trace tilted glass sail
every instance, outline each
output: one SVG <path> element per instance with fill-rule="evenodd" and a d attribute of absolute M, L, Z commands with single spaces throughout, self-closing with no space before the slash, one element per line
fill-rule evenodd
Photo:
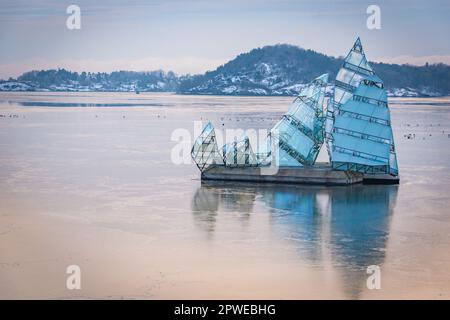
<path fill-rule="evenodd" d="M 367 61 L 359 38 L 358 38 L 346 58 L 342 67 L 337 74 L 335 83 L 334 98 L 328 107 L 326 129 L 326 137 L 328 150 L 333 168 L 339 170 L 348 170 L 360 172 L 367 174 L 387 173 L 396 176 L 398 175 L 398 170 L 394 142 L 386 93 L 383 82 L 375 73 Z"/>
<path fill-rule="evenodd" d="M 258 165 L 257 158 L 251 147 L 250 143 L 249 138 L 245 136 L 242 140 L 226 144 L 222 147 L 222 151 L 223 157 L 226 166 L 254 166 Z"/>
<path fill-rule="evenodd" d="M 202 172 L 208 168 L 213 165 L 223 165 L 224 161 L 218 148 L 214 129 L 213 125 L 209 122 L 204 128 L 202 132 L 198 138 L 194 142 L 194 144 L 191 150 L 191 154 L 192 158 Z"/>
<path fill-rule="evenodd" d="M 315 161 L 322 145 L 324 141 L 324 125 L 326 114 L 323 105 L 328 78 L 328 74 L 324 74 L 312 81 L 308 86 L 303 89 L 290 107 L 287 113 L 284 114 L 282 118 L 270 131 L 272 163 L 274 162 L 279 166 L 295 166 L 312 165 Z"/>

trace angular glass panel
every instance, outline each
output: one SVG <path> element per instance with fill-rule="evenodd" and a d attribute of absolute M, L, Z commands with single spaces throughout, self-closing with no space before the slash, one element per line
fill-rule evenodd
<path fill-rule="evenodd" d="M 272 151 L 273 159 L 278 165 L 301 166 L 306 164 L 310 165 L 314 164 L 321 146 L 324 141 L 324 127 L 326 115 L 324 105 L 325 91 L 329 75 L 325 74 L 317 78 L 301 91 L 298 97 L 291 106 L 288 111 L 276 125 L 271 130 L 270 135 L 276 149 Z M 276 155 L 279 155 L 277 159 Z"/>
<path fill-rule="evenodd" d="M 255 166 L 259 163 L 257 157 L 253 151 L 251 147 L 250 142 L 248 137 L 244 137 L 242 140 L 233 142 L 225 145 L 222 147 L 223 157 L 225 161 L 225 166 Z"/>
<path fill-rule="evenodd" d="M 194 161 L 202 172 L 207 169 L 211 166 L 216 165 L 223 165 L 224 163 L 223 159 L 218 149 L 214 128 L 212 124 L 208 123 L 204 128 L 202 132 L 198 138 L 194 142 L 193 146 L 191 150 L 191 156 Z"/>
<path fill-rule="evenodd" d="M 327 133 L 326 137 L 329 154 L 334 168 L 338 170 L 351 170 L 366 173 L 389 173 L 393 175 L 398 175 L 398 170 L 387 99 L 387 94 L 382 81 L 375 73 L 367 61 L 359 37 L 347 56 L 341 69 L 337 74 L 333 108 L 330 108 L 326 127 Z"/>

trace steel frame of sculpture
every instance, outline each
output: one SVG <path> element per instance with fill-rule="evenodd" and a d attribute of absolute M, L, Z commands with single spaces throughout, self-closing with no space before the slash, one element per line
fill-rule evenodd
<path fill-rule="evenodd" d="M 204 128 L 201 133 L 199 137 L 195 140 L 193 146 L 191 150 L 191 154 L 192 158 L 202 173 L 205 170 L 209 167 L 215 165 L 223 165 L 224 161 L 218 149 L 215 133 L 213 125 L 209 122 Z"/>
<path fill-rule="evenodd" d="M 271 145 L 279 150 L 271 150 L 272 161 L 276 161 L 279 166 L 294 166 L 313 165 L 324 142 L 324 126 L 326 111 L 324 108 L 324 103 L 325 93 L 328 81 L 328 74 L 324 74 L 312 81 L 307 87 L 303 89 L 279 122 L 274 126 L 270 132 Z"/>
<path fill-rule="evenodd" d="M 334 97 L 328 101 L 328 106 L 324 105 L 328 78 L 328 74 L 321 75 L 304 88 L 281 119 L 271 130 L 266 140 L 266 148 L 263 152 L 259 149 L 257 153 L 253 153 L 248 136 L 225 145 L 219 151 L 213 126 L 209 122 L 195 141 L 191 151 L 192 157 L 202 172 L 215 165 L 232 166 L 264 166 L 268 165 L 287 166 L 298 166 L 313 165 L 325 141 L 332 168 L 336 170 L 352 171 L 368 174 L 388 173 L 393 176 L 398 176 L 398 169 L 386 91 L 382 80 L 377 76 L 368 62 L 364 53 L 360 39 L 358 38 L 346 58 L 336 77 L 334 88 Z"/>
<path fill-rule="evenodd" d="M 398 176 L 398 170 L 393 136 L 387 99 L 387 95 L 383 82 L 375 73 L 369 64 L 365 56 L 360 39 L 358 38 L 346 58 L 342 67 L 336 77 L 334 98 L 328 105 L 326 128 L 326 134 L 327 148 L 333 169 L 340 170 L 349 170 L 369 174 L 387 173 L 394 176 Z"/>
<path fill-rule="evenodd" d="M 249 138 L 246 136 L 241 140 L 226 144 L 222 148 L 222 153 L 224 161 L 225 166 L 235 167 L 244 166 L 255 166 L 259 165 L 257 158 L 251 147 Z"/>

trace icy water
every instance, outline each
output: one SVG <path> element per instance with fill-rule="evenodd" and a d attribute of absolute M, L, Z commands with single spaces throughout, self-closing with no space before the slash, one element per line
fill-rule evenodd
<path fill-rule="evenodd" d="M 284 299 L 307 298 L 367 299 L 378 298 L 450 298 L 450 98 L 416 99 L 391 99 L 390 103 L 401 177 L 400 186 L 317 187 L 220 183 L 201 184 L 195 164 L 174 164 L 171 156 L 176 145 L 174 129 L 188 130 L 193 139 L 194 121 L 211 121 L 219 128 L 261 129 L 271 127 L 288 107 L 291 98 L 251 97 L 181 96 L 168 94 L 82 93 L 0 93 L 0 298 L 99 298 L 103 299 L 138 298 L 265 298 Z M 68 290 L 66 269 L 70 264 L 81 267 L 81 290 Z M 367 289 L 367 266 L 380 266 L 381 290 Z"/>

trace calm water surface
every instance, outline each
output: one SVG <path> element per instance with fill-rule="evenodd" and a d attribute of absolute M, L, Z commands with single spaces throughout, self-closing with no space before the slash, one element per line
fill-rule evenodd
<path fill-rule="evenodd" d="M 186 129 L 194 136 L 194 121 L 211 121 L 219 128 L 263 129 L 271 127 L 288 107 L 291 98 L 253 97 L 180 96 L 168 94 L 84 93 L 0 93 L 0 298 L 336 298 L 340 299 L 403 298 L 450 298 L 450 98 L 391 99 L 390 103 L 401 177 L 400 186 L 315 187 L 224 183 L 200 183 L 198 171 L 194 164 L 175 165 L 171 160 L 174 129 Z M 82 272 L 82 290 L 66 290 L 66 267 L 73 264 L 80 265 Z M 381 290 L 368 290 L 366 268 L 377 264 L 381 269 Z"/>

